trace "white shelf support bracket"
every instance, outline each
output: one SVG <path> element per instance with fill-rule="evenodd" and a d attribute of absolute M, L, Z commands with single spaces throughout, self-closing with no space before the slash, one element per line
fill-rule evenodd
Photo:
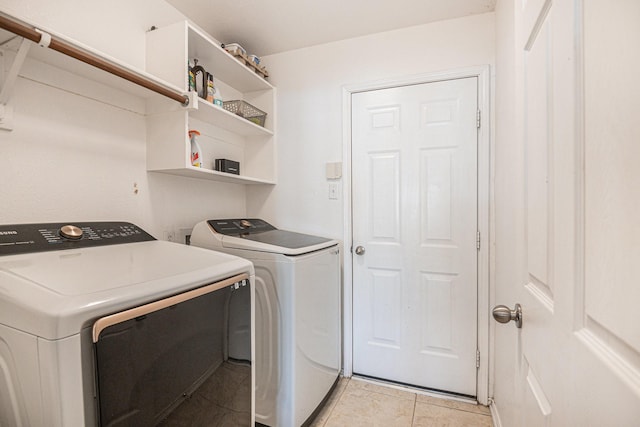
<path fill-rule="evenodd" d="M 7 130 L 13 130 L 13 108 L 7 104 L 11 96 L 20 70 L 25 60 L 32 43 L 28 40 L 23 38 L 15 58 L 5 78 L 0 91 L 0 129 Z"/>
<path fill-rule="evenodd" d="M 11 96 L 19 72 L 25 60 L 32 43 L 28 39 L 23 39 L 20 46 L 13 63 L 3 83 L 0 93 L 0 104 L 6 104 Z"/>
<path fill-rule="evenodd" d="M 0 104 L 0 130 L 5 130 L 9 131 L 13 130 L 13 107 L 2 104 Z"/>

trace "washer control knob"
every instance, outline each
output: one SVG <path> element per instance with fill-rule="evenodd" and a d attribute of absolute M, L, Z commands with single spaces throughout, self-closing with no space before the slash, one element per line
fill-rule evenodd
<path fill-rule="evenodd" d="M 77 240 L 81 239 L 83 235 L 83 231 L 79 227 L 72 225 L 66 225 L 60 228 L 60 235 L 65 238 L 68 239 L 73 240 Z"/>

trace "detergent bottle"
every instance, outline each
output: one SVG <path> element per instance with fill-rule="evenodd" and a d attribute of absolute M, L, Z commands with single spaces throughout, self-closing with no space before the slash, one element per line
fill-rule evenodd
<path fill-rule="evenodd" d="M 196 130 L 189 130 L 188 132 L 190 140 L 191 152 L 191 165 L 195 167 L 202 167 L 202 152 L 198 143 L 195 137 L 200 135 L 200 132 Z"/>

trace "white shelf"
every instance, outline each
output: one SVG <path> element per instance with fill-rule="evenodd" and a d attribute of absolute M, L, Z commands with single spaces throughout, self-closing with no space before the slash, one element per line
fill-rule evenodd
<path fill-rule="evenodd" d="M 227 100 L 237 99 L 246 101 L 267 114 L 265 128 L 200 98 L 186 109 L 171 105 L 155 104 L 153 114 L 147 116 L 147 169 L 151 171 L 228 183 L 273 185 L 277 175 L 275 169 L 275 136 L 273 131 L 275 106 L 275 88 L 259 75 L 222 49 L 214 39 L 186 22 L 182 21 L 147 33 L 147 48 L 146 61 L 147 71 L 186 91 L 188 87 L 188 63 L 197 58 L 198 64 L 214 76 L 214 80 Z M 187 129 L 197 129 L 203 133 L 199 139 L 205 167 L 212 165 L 215 158 L 226 158 L 240 162 L 241 176 L 191 166 Z"/>
<path fill-rule="evenodd" d="M 197 109 L 190 111 L 190 116 L 197 119 L 205 122 L 214 124 L 219 127 L 242 136 L 273 136 L 273 132 L 266 128 L 258 125 L 230 112 L 203 99 L 198 99 Z"/>
<path fill-rule="evenodd" d="M 179 176 L 217 181 L 222 182 L 238 184 L 260 184 L 275 185 L 274 181 L 240 175 L 236 175 L 212 170 L 203 168 L 198 168 L 188 166 L 184 168 L 156 170 L 149 170 L 152 172 L 156 172 L 169 174 Z"/>
<path fill-rule="evenodd" d="M 200 64 L 215 64 L 215 78 L 220 79 L 226 83 L 242 92 L 248 92 L 273 89 L 273 86 L 251 69 L 238 61 L 230 54 L 220 47 L 218 43 L 207 35 L 187 23 L 188 33 L 188 58 L 198 58 Z"/>

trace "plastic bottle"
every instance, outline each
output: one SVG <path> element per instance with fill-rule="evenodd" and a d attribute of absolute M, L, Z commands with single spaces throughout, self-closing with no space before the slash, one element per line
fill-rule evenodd
<path fill-rule="evenodd" d="M 214 99 L 213 103 L 218 106 L 221 107 L 223 107 L 223 100 L 219 86 L 215 86 L 214 89 L 213 95 Z"/>
<path fill-rule="evenodd" d="M 200 132 L 196 130 L 189 130 L 188 132 L 190 140 L 191 152 L 191 165 L 198 168 L 202 167 L 202 152 L 198 143 L 197 144 L 196 136 L 200 136 Z"/>
<path fill-rule="evenodd" d="M 207 76 L 207 87 L 206 100 L 209 102 L 214 103 L 214 97 L 215 89 L 214 84 L 213 75 L 209 74 Z"/>
<path fill-rule="evenodd" d="M 196 91 L 196 88 L 195 75 L 192 68 L 188 60 L 188 90 L 191 91 Z"/>

